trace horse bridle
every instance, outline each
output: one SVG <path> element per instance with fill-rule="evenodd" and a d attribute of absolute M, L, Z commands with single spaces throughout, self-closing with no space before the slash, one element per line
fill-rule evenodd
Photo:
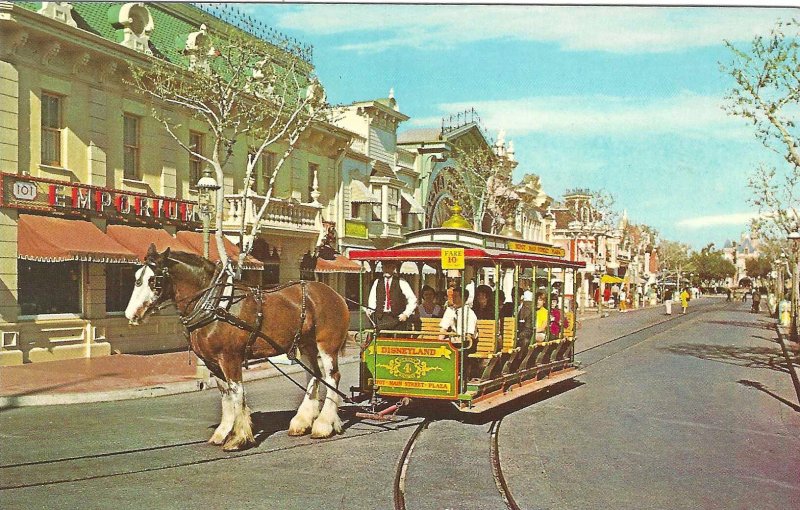
<path fill-rule="evenodd" d="M 148 284 L 155 295 L 155 299 L 151 308 L 153 312 L 165 308 L 169 302 L 170 296 L 165 295 L 166 282 L 170 275 L 168 267 L 165 265 L 161 267 L 150 261 L 145 261 L 144 266 L 149 267 L 153 273 Z M 142 276 L 136 280 L 135 285 L 138 287 L 142 285 Z"/>

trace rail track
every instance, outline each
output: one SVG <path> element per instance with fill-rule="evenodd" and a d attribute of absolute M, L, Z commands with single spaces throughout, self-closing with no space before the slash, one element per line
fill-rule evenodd
<path fill-rule="evenodd" d="M 408 426 L 413 426 L 414 422 L 399 422 L 390 425 L 381 424 L 367 430 L 352 432 L 322 440 L 316 439 L 312 440 L 307 436 L 286 444 L 264 449 L 256 447 L 245 451 L 224 453 L 215 448 L 205 448 L 206 440 L 179 442 L 150 447 L 144 447 L 33 461 L 5 464 L 0 465 L 0 492 L 17 489 L 50 486 L 174 469 L 231 460 L 248 457 L 261 456 L 317 445 L 325 442 L 344 441 L 360 437 L 395 431 Z M 98 465 L 96 459 L 119 459 L 118 465 L 127 466 L 116 469 L 112 466 Z M 167 456 L 172 459 L 183 456 L 184 460 L 165 462 L 161 459 Z M 73 472 L 73 476 L 65 477 L 56 473 Z M 33 476 L 29 468 L 36 468 Z M 25 480 L 17 483 L 11 481 Z M 104 472 L 97 471 L 104 468 Z"/>
<path fill-rule="evenodd" d="M 432 421 L 426 418 L 421 421 L 412 419 L 392 424 L 375 424 L 370 430 L 354 431 L 322 441 L 318 440 L 303 439 L 265 449 L 258 447 L 243 452 L 223 453 L 211 448 L 203 448 L 204 440 L 178 442 L 162 445 L 92 453 L 81 455 L 6 464 L 0 464 L 0 492 L 24 488 L 50 486 L 174 469 L 236 459 L 242 457 L 262 456 L 319 444 L 323 442 L 342 441 L 375 434 L 395 431 L 406 427 L 417 426 L 405 446 L 398 461 L 393 490 L 395 509 L 405 509 L 405 482 L 415 443 Z M 685 316 L 679 315 L 638 329 L 577 352 L 578 355 L 594 351 L 626 339 L 634 340 L 622 349 L 606 354 L 583 365 L 590 366 L 615 356 L 646 340 L 650 336 L 638 337 L 643 332 L 661 329 L 665 331 L 683 322 L 694 314 Z M 491 422 L 489 430 L 490 441 L 489 452 L 493 478 L 499 493 L 507 508 L 516 510 L 520 508 L 514 499 L 503 475 L 499 449 L 499 434 L 502 418 Z M 98 459 L 119 459 L 119 468 L 96 463 Z M 712 305 L 702 310 L 709 311 L 724 307 L 719 305 Z M 173 461 L 168 463 L 162 459 L 168 455 Z M 32 478 L 29 468 L 37 468 Z M 25 476 L 18 476 L 17 470 L 25 472 Z M 63 476 L 64 471 L 71 472 L 72 476 Z M 106 470 L 98 473 L 98 467 Z M 183 456 L 182 461 L 173 459 Z"/>
<path fill-rule="evenodd" d="M 418 424 L 406 443 L 398 460 L 394 479 L 393 496 L 395 510 L 407 510 L 406 501 L 406 479 L 411 461 L 411 457 L 418 440 L 424 431 L 429 427 L 431 420 L 427 419 Z M 499 447 L 499 434 L 502 418 L 489 423 L 489 459 L 495 485 L 504 503 L 509 510 L 521 510 L 513 496 L 503 473 Z"/>
<path fill-rule="evenodd" d="M 682 323 L 689 318 L 696 316 L 696 312 L 685 315 L 677 314 L 669 318 L 640 328 L 579 351 L 575 351 L 575 356 L 608 346 L 616 342 L 634 337 L 634 339 L 640 334 L 647 331 L 658 330 L 665 331 Z M 588 367 L 617 355 L 639 344 L 649 338 L 646 336 L 633 342 L 622 350 L 618 350 L 590 362 L 581 363 L 583 367 Z M 725 308 L 724 304 L 711 304 L 702 308 L 703 312 Z"/>

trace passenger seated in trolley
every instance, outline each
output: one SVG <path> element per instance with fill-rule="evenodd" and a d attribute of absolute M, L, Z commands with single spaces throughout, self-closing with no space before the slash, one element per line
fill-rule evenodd
<path fill-rule="evenodd" d="M 562 328 L 566 328 L 568 324 L 565 316 L 562 321 L 562 315 L 558 304 L 559 300 L 557 296 L 553 296 L 551 299 L 550 316 L 550 333 L 551 339 L 559 338 L 561 335 Z"/>
<path fill-rule="evenodd" d="M 537 309 L 535 314 L 536 322 L 536 333 L 535 338 L 537 342 L 543 342 L 546 338 L 546 329 L 548 325 L 548 318 L 549 314 L 547 308 L 545 308 L 545 296 L 543 292 L 538 292 L 536 299 L 537 303 L 536 305 Z"/>
<path fill-rule="evenodd" d="M 479 285 L 476 290 L 476 293 L 472 308 L 476 316 L 480 320 L 491 320 L 495 319 L 495 312 L 494 293 L 491 287 L 487 285 Z"/>
<path fill-rule="evenodd" d="M 417 308 L 417 313 L 420 318 L 441 318 L 444 312 L 442 307 L 436 301 L 436 291 L 429 285 L 424 285 L 421 291 L 421 302 Z"/>
<path fill-rule="evenodd" d="M 398 273 L 399 265 L 397 261 L 382 261 L 382 275 L 374 281 L 369 294 L 366 313 L 370 316 L 377 330 L 406 330 L 409 326 L 408 320 L 417 309 L 417 299 L 409 283 L 400 277 Z"/>
<path fill-rule="evenodd" d="M 533 312 L 532 308 L 533 294 L 530 290 L 523 292 L 522 301 L 518 314 L 517 347 L 522 347 L 528 345 L 533 334 Z"/>
<path fill-rule="evenodd" d="M 440 326 L 441 334 L 439 338 L 441 340 L 449 339 L 455 345 L 460 346 L 463 334 L 466 333 L 466 343 L 465 347 L 469 354 L 477 345 L 477 318 L 473 310 L 469 307 L 463 305 L 469 296 L 469 291 L 465 289 L 464 301 L 462 301 L 461 293 L 457 290 L 453 288 L 454 292 L 450 293 L 450 297 L 448 305 L 440 322 Z M 455 332 L 457 336 L 449 335 L 445 333 Z"/>

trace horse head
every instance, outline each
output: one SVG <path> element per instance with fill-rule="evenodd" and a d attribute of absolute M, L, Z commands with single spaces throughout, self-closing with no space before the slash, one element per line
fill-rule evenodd
<path fill-rule="evenodd" d="M 162 253 L 158 253 L 154 244 L 151 244 L 145 257 L 144 265 L 135 273 L 135 285 L 125 313 L 130 325 L 137 325 L 143 322 L 146 317 L 158 309 L 159 305 L 174 298 L 174 289 L 170 277 L 167 263 L 170 253 L 169 247 Z"/>

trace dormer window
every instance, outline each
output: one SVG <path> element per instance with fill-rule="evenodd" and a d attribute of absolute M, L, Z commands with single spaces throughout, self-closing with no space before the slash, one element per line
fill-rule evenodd
<path fill-rule="evenodd" d="M 187 56 L 189 60 L 189 69 L 193 69 L 208 70 L 208 57 L 214 55 L 215 51 L 211 44 L 211 40 L 207 33 L 207 28 L 205 24 L 202 24 L 199 31 L 188 34 L 183 49 L 182 47 L 183 54 Z"/>
<path fill-rule="evenodd" d="M 149 45 L 149 38 L 154 28 L 154 23 L 149 11 L 144 3 L 139 2 L 113 6 L 108 12 L 109 20 L 114 27 L 117 28 L 116 33 L 118 41 L 122 45 L 143 53 L 152 54 Z"/>
<path fill-rule="evenodd" d="M 77 27 L 76 23 L 73 19 L 71 13 L 73 6 L 68 2 L 42 2 L 42 6 L 37 12 L 42 15 L 73 27 Z"/>

